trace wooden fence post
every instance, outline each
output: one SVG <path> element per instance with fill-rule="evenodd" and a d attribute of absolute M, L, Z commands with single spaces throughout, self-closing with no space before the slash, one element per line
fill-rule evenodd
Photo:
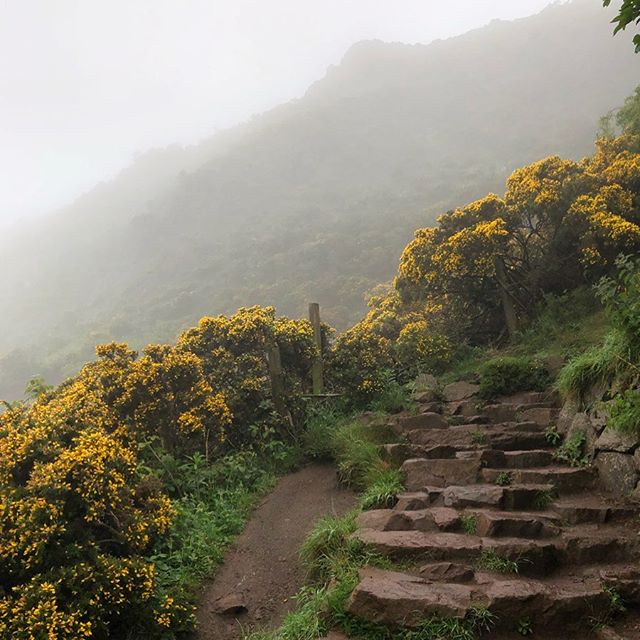
<path fill-rule="evenodd" d="M 288 416 L 284 395 L 284 385 L 282 368 L 280 351 L 278 345 L 274 343 L 267 352 L 267 359 L 271 384 L 273 401 L 276 410 L 281 416 L 286 417 Z"/>
<path fill-rule="evenodd" d="M 309 303 L 309 319 L 313 329 L 314 340 L 318 350 L 318 355 L 314 360 L 312 367 L 312 386 L 314 395 L 322 394 L 324 391 L 323 370 L 322 349 L 322 338 L 320 314 L 320 308 L 318 303 Z"/>

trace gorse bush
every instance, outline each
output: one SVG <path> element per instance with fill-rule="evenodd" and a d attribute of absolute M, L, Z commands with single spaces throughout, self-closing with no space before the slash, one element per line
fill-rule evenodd
<path fill-rule="evenodd" d="M 138 637 L 167 639 L 192 628 L 194 587 L 221 560 L 223 550 L 240 529 L 255 496 L 273 479 L 267 459 L 286 469 L 291 459 L 292 417 L 301 412 L 301 397 L 316 350 L 309 322 L 276 318 L 273 309 L 254 307 L 228 317 L 207 318 L 178 338 L 177 345 L 150 345 L 139 355 L 122 343 L 98 346 L 97 359 L 55 390 L 39 384 L 30 388 L 30 402 L 9 405 L 0 418 L 0 637 L 21 640 L 105 639 Z M 277 345 L 281 351 L 286 416 L 274 409 L 265 352 Z"/>
<path fill-rule="evenodd" d="M 501 395 L 507 395 L 522 391 L 534 390 L 541 391 L 548 387 L 551 381 L 550 375 L 544 366 L 527 357 L 506 356 L 486 361 L 480 368 L 480 385 L 482 397 L 491 398 Z"/>
<path fill-rule="evenodd" d="M 349 398 L 355 407 L 362 407 L 366 406 L 383 391 L 388 380 L 385 372 L 391 369 L 393 365 L 390 350 L 390 345 L 387 339 L 372 332 L 362 325 L 358 325 L 338 337 L 334 348 L 329 355 L 327 366 L 327 372 L 331 383 L 347 392 Z"/>

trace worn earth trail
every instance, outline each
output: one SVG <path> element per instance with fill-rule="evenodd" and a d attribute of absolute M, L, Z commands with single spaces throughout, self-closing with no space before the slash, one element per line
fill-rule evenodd
<path fill-rule="evenodd" d="M 295 605 L 292 598 L 304 584 L 305 575 L 298 556 L 299 547 L 318 519 L 327 514 L 343 515 L 355 506 L 356 498 L 352 492 L 338 486 L 334 466 L 315 464 L 281 479 L 272 493 L 263 500 L 254 513 L 243 533 L 229 551 L 223 565 L 210 585 L 205 589 L 198 613 L 199 630 L 197 636 L 198 640 L 235 640 L 241 637 L 241 629 L 256 627 L 275 628 Z M 230 597 L 243 605 L 247 610 L 225 615 L 218 612 L 220 601 Z"/>

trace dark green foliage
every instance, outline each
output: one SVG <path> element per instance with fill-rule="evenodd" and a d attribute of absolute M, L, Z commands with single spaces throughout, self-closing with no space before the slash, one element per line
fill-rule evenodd
<path fill-rule="evenodd" d="M 616 396 L 609 406 L 609 415 L 608 428 L 612 428 L 624 433 L 635 435 L 640 434 L 640 390 L 636 389 L 630 389 Z"/>
<path fill-rule="evenodd" d="M 501 395 L 509 395 L 520 391 L 531 390 L 541 391 L 548 387 L 551 381 L 549 373 L 543 365 L 527 357 L 505 356 L 486 361 L 480 368 L 480 383 L 482 397 L 491 398 Z"/>
<path fill-rule="evenodd" d="M 530 618 L 524 618 L 519 620 L 517 626 L 517 631 L 520 635 L 524 636 L 528 636 L 533 634 L 533 629 L 532 622 Z"/>
<path fill-rule="evenodd" d="M 149 444 L 147 452 L 149 468 L 162 482 L 173 498 L 178 515 L 168 534 L 156 546 L 150 560 L 154 562 L 161 586 L 173 595 L 184 594 L 189 599 L 195 599 L 200 584 L 222 562 L 226 549 L 243 527 L 257 498 L 273 486 L 276 477 L 271 469 L 273 463 L 257 456 L 255 452 L 247 450 L 231 454 L 211 465 L 200 454 L 186 460 L 179 460 L 166 453 L 160 453 Z"/>
<path fill-rule="evenodd" d="M 545 437 L 548 443 L 553 446 L 558 446 L 562 440 L 562 434 L 557 430 L 557 426 L 551 424 L 545 431 Z"/>
<path fill-rule="evenodd" d="M 494 549 L 485 549 L 482 552 L 477 562 L 477 567 L 482 570 L 507 574 L 518 573 L 520 565 L 522 564 L 523 560 L 519 558 L 514 560 L 501 556 Z"/>
<path fill-rule="evenodd" d="M 512 484 L 513 480 L 512 474 L 509 472 L 501 472 L 497 477 L 495 483 L 499 486 L 508 486 Z"/>
<path fill-rule="evenodd" d="M 557 497 L 556 492 L 552 490 L 539 490 L 533 502 L 533 508 L 540 510 L 544 510 L 548 508 L 554 501 Z"/>
<path fill-rule="evenodd" d="M 569 464 L 575 467 L 580 467 L 587 466 L 590 462 L 589 458 L 586 454 L 586 450 L 587 440 L 586 435 L 582 430 L 577 430 L 558 448 L 554 455 L 555 459 Z"/>
<path fill-rule="evenodd" d="M 590 617 L 590 621 L 592 628 L 596 630 L 614 623 L 616 619 L 627 612 L 627 607 L 619 591 L 613 585 L 603 584 L 602 588 L 608 599 L 607 605 Z"/>
<path fill-rule="evenodd" d="M 382 389 L 377 395 L 375 399 L 370 403 L 369 408 L 374 411 L 384 413 L 397 413 L 405 409 L 410 405 L 409 394 L 409 390 L 406 386 L 399 383 L 396 376 L 392 370 L 388 369 L 383 371 L 381 379 L 382 385 Z"/>
<path fill-rule="evenodd" d="M 605 307 L 612 324 L 622 332 L 627 340 L 630 358 L 636 357 L 640 349 L 640 261 L 629 256 L 621 256 L 616 260 L 617 274 L 613 277 L 605 277 L 601 279 L 596 287 L 598 295 Z"/>
<path fill-rule="evenodd" d="M 616 35 L 620 30 L 624 31 L 628 25 L 638 25 L 640 22 L 640 0 L 623 0 L 623 1 L 618 14 L 613 21 L 616 25 L 614 32 Z M 634 36 L 633 40 L 635 47 L 636 53 L 640 52 L 640 34 Z M 611 0 L 603 0 L 603 6 L 607 7 L 611 5 Z"/>

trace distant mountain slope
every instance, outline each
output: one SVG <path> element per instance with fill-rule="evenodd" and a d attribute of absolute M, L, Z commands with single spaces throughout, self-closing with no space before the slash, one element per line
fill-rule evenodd
<path fill-rule="evenodd" d="M 143 155 L 131 168 L 43 222 L 3 238 L 3 311 L 0 315 L 0 397 L 17 394 L 30 374 L 43 373 L 52 380 L 71 372 L 89 353 L 95 341 L 115 339 L 140 343 L 169 337 L 201 315 L 231 311 L 240 305 L 275 304 L 283 314 L 302 314 L 309 299 L 321 302 L 326 320 L 342 328 L 362 316 L 366 291 L 394 275 L 398 254 L 416 227 L 428 224 L 439 212 L 500 188 L 512 169 L 552 153 L 577 158 L 590 152 L 599 116 L 620 103 L 640 81 L 640 61 L 624 38 L 612 38 L 606 12 L 593 0 L 578 0 L 569 4 L 555 5 L 535 16 L 513 22 L 496 22 L 458 38 L 423 45 L 359 42 L 302 97 L 193 148 L 172 148 Z"/>

